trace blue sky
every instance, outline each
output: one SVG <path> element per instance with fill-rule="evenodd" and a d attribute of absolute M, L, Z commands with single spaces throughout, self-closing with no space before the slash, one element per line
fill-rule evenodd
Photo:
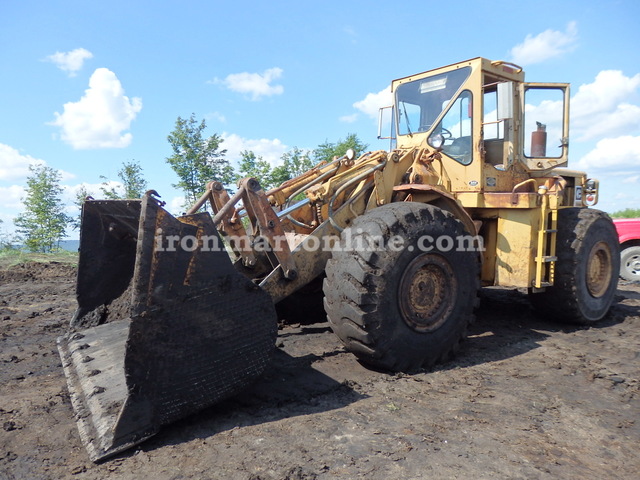
<path fill-rule="evenodd" d="M 505 1 L 452 3 L 428 1 L 380 2 L 366 1 L 243 1 L 59 1 L 3 0 L 0 4 L 0 202 L 0 227 L 5 234 L 13 230 L 12 218 L 20 212 L 29 163 L 43 163 L 61 171 L 70 215 L 74 196 L 80 184 L 97 193 L 101 175 L 114 180 L 124 161 L 138 160 L 148 181 L 178 214 L 181 194 L 170 185 L 178 180 L 164 159 L 172 153 L 166 139 L 178 116 L 207 120 L 207 135 L 222 134 L 229 161 L 236 161 L 241 150 L 249 149 L 274 163 L 293 146 L 306 149 L 356 133 L 372 149 L 387 149 L 387 141 L 377 140 L 377 111 L 391 80 L 477 56 L 511 61 L 525 67 L 527 81 L 570 82 L 572 87 L 570 168 L 583 169 L 601 180 L 602 194 L 598 207 L 609 212 L 640 205 L 640 3 L 635 0 L 605 1 L 584 0 L 521 2 Z"/>

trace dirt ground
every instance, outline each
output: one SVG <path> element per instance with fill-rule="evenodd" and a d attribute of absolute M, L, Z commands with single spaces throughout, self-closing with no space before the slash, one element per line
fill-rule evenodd
<path fill-rule="evenodd" d="M 249 480 L 485 478 L 533 479 L 542 478 L 636 478 L 640 469 L 640 285 L 621 283 L 611 314 L 595 327 L 566 327 L 533 316 L 525 297 L 515 291 L 492 289 L 483 291 L 481 308 L 459 358 L 428 373 L 395 376 L 368 370 L 347 353 L 325 323 L 282 327 L 274 362 L 259 382 L 236 398 L 170 426 L 140 446 L 98 465 L 89 461 L 76 428 L 55 339 L 65 331 L 74 309 L 75 268 L 62 264 L 26 264 L 0 273 L 0 479 L 236 479 Z"/>

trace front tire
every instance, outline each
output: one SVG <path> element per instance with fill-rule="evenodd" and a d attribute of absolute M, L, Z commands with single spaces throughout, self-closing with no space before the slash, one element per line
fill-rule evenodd
<path fill-rule="evenodd" d="M 546 317 L 554 320 L 579 324 L 592 324 L 603 318 L 607 313 L 612 303 L 617 286 L 618 273 L 620 269 L 620 258 L 618 237 L 614 224 L 607 214 L 598 210 L 583 208 L 565 208 L 558 211 L 558 227 L 556 253 L 558 259 L 556 263 L 554 285 L 547 288 L 545 292 L 535 293 L 530 296 L 533 307 Z"/>
<path fill-rule="evenodd" d="M 438 248 L 437 238 L 450 237 L 455 244 L 457 239 L 468 235 L 459 221 L 451 214 L 431 205 L 404 202 L 385 205 L 368 212 L 355 220 L 353 226 L 342 233 L 340 245 L 325 268 L 327 276 L 324 283 L 325 309 L 331 327 L 347 348 L 364 363 L 382 370 L 411 372 L 446 360 L 457 351 L 460 341 L 465 337 L 467 326 L 472 319 L 479 281 L 479 260 L 478 251 L 458 249 L 456 243 L 451 249 Z M 427 238 L 433 239 L 430 244 L 424 243 Z M 433 250 L 425 251 L 430 245 Z"/>

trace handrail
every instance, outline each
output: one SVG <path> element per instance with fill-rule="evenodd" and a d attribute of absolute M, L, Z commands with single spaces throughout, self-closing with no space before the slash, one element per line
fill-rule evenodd
<path fill-rule="evenodd" d="M 492 61 L 491 64 L 493 66 L 498 66 L 502 65 L 511 67 L 515 68 L 516 72 L 516 73 L 520 73 L 523 71 L 523 67 L 520 66 L 511 62 L 499 60 L 495 61 Z"/>

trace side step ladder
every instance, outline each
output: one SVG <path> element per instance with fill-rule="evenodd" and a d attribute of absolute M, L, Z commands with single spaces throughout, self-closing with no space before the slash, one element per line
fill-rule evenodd
<path fill-rule="evenodd" d="M 547 196 L 543 197 L 538 234 L 537 251 L 535 259 L 536 267 L 536 273 L 533 288 L 534 292 L 553 285 L 555 272 L 555 264 L 557 260 L 556 251 L 557 229 L 558 209 L 549 206 L 549 201 Z"/>

